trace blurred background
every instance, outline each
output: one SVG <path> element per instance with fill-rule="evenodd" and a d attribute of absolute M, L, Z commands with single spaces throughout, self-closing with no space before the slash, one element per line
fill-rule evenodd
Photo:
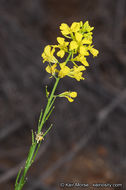
<path fill-rule="evenodd" d="M 41 54 L 45 45 L 50 44 L 56 44 L 56 36 L 61 36 L 59 28 L 60 24 L 64 22 L 70 25 L 74 21 L 85 21 L 89 20 L 90 25 L 95 27 L 94 34 L 94 42 L 95 48 L 99 50 L 99 55 L 96 59 L 90 58 L 90 66 L 85 73 L 86 81 L 78 82 L 70 78 L 63 79 L 58 86 L 57 93 L 68 90 L 77 91 L 78 96 L 73 103 L 69 103 L 66 99 L 57 99 L 55 109 L 44 130 L 52 123 L 54 124 L 52 129 L 43 142 L 36 161 L 30 170 L 24 190 L 53 190 L 62 189 L 59 183 L 70 183 L 74 182 L 83 183 L 98 183 L 123 184 L 122 189 L 126 189 L 125 185 L 126 177 L 126 53 L 126 0 L 51 0 L 9 0 L 0 0 L 0 190 L 7 190 L 14 189 L 14 183 L 18 171 L 25 161 L 29 147 L 31 143 L 31 128 L 36 132 L 40 110 L 46 105 L 45 90 L 45 85 L 48 85 L 48 89 L 51 90 L 54 83 L 54 79 L 49 79 L 49 75 L 45 71 L 45 64 L 42 63 Z M 105 189 L 121 189 L 116 187 Z"/>

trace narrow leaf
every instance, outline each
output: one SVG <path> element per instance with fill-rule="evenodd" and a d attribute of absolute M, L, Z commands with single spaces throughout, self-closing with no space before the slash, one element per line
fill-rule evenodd
<path fill-rule="evenodd" d="M 17 176 L 15 184 L 15 188 L 18 184 L 18 182 L 22 169 L 22 168 L 21 168 L 18 173 Z"/>
<path fill-rule="evenodd" d="M 43 137 L 49 132 L 53 125 L 52 123 L 50 126 L 46 131 L 43 136 Z"/>

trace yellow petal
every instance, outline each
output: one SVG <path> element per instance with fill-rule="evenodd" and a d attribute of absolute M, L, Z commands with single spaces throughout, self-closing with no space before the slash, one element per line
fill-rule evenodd
<path fill-rule="evenodd" d="M 66 66 L 66 63 L 65 62 L 60 64 L 61 69 L 58 74 L 59 78 L 62 78 L 66 76 L 66 74 L 67 76 L 70 71 L 70 68 Z"/>
<path fill-rule="evenodd" d="M 78 45 L 76 41 L 71 41 L 70 46 L 70 50 L 73 50 L 78 48 Z"/>
<path fill-rule="evenodd" d="M 56 71 L 56 68 L 57 64 L 53 64 L 52 66 L 48 65 L 46 68 L 46 71 L 51 74 L 54 75 Z"/>
<path fill-rule="evenodd" d="M 82 66 L 78 66 L 77 70 L 80 72 L 81 71 L 83 71 L 87 69 L 85 67 L 81 65 Z"/>
<path fill-rule="evenodd" d="M 93 30 L 95 28 L 90 26 L 88 21 L 86 21 L 83 26 L 83 31 L 85 32 L 89 32 Z"/>
<path fill-rule="evenodd" d="M 83 55 L 88 56 L 89 54 L 85 47 L 84 46 L 80 46 L 80 54 Z"/>
<path fill-rule="evenodd" d="M 77 92 L 72 92 L 71 91 L 70 96 L 74 98 L 77 97 Z"/>
<path fill-rule="evenodd" d="M 61 50 L 57 52 L 57 56 L 63 58 L 65 54 L 65 51 L 63 50 Z"/>
<path fill-rule="evenodd" d="M 89 66 L 89 65 L 85 57 L 83 56 L 79 56 L 79 61 L 85 66 Z"/>
<path fill-rule="evenodd" d="M 64 23 L 62 23 L 60 27 L 60 29 L 63 35 L 71 34 L 70 33 L 70 29 L 68 25 Z"/>
<path fill-rule="evenodd" d="M 57 40 L 59 44 L 63 44 L 64 42 L 64 38 L 60 37 L 57 37 Z"/>
<path fill-rule="evenodd" d="M 72 33 L 73 32 L 77 33 L 75 32 L 79 31 L 80 27 L 80 24 L 77 22 L 73 22 L 71 26 Z"/>
<path fill-rule="evenodd" d="M 78 42 L 80 42 L 82 39 L 83 35 L 80 33 L 75 33 L 75 37 Z"/>
<path fill-rule="evenodd" d="M 86 39 L 86 38 L 82 40 L 82 43 L 85 44 L 91 44 L 92 42 L 92 40 L 90 39 Z"/>
<path fill-rule="evenodd" d="M 49 73 L 51 73 L 51 69 L 49 65 L 48 65 L 45 70 Z"/>
<path fill-rule="evenodd" d="M 53 57 L 54 51 L 55 53 L 55 48 L 53 46 L 53 48 L 50 52 L 50 53 Z"/>
<path fill-rule="evenodd" d="M 69 43 L 70 42 L 65 42 L 65 47 L 67 47 Z"/>
<path fill-rule="evenodd" d="M 50 45 L 48 45 L 44 48 L 44 52 L 49 55 L 51 50 L 51 49 Z"/>
<path fill-rule="evenodd" d="M 68 100 L 69 102 L 73 102 L 75 100 L 70 97 L 66 96 L 65 96 Z"/>
<path fill-rule="evenodd" d="M 83 59 L 84 60 L 80 62 L 85 66 L 89 66 L 89 64 L 86 59 L 87 58 Z"/>
<path fill-rule="evenodd" d="M 82 27 L 83 26 L 83 22 L 81 20 L 80 22 L 80 27 Z"/>
<path fill-rule="evenodd" d="M 63 68 L 66 66 L 66 62 L 62 62 L 64 63 L 60 63 L 60 67 Z"/>
<path fill-rule="evenodd" d="M 83 78 L 82 75 L 84 73 L 81 72 L 79 72 L 75 74 L 74 77 L 77 81 L 84 80 L 84 76 Z"/>
<path fill-rule="evenodd" d="M 93 48 L 91 48 L 90 51 L 93 55 L 94 57 L 98 55 L 99 51 L 97 49 Z"/>

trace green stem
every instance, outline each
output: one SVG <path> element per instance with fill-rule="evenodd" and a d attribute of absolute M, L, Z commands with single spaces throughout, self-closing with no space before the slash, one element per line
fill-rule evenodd
<path fill-rule="evenodd" d="M 21 177 L 19 181 L 20 182 L 16 182 L 18 183 L 15 185 L 15 190 L 21 190 L 26 182 L 26 175 L 32 163 L 32 159 L 37 146 L 37 145 L 36 141 L 33 145 L 31 145 L 27 159 L 25 165 L 22 176 Z"/>
<path fill-rule="evenodd" d="M 50 97 L 49 97 L 48 102 L 44 112 L 45 111 L 43 116 L 42 121 L 38 129 L 38 133 L 40 133 L 42 129 L 42 127 L 43 127 L 44 123 L 45 123 L 46 117 L 51 108 L 50 108 L 50 105 L 54 97 L 54 93 L 55 93 L 56 88 L 60 79 L 59 78 L 56 78 L 56 81 L 52 90 Z M 50 108 L 50 109 L 49 108 Z"/>
<path fill-rule="evenodd" d="M 15 190 L 21 190 L 23 187 L 26 181 L 26 175 L 35 158 L 38 151 L 40 147 L 40 146 L 35 140 L 34 144 L 31 145 L 27 159 L 22 175 L 18 183 L 18 180 L 15 185 Z M 47 116 L 52 106 L 50 108 L 50 105 L 55 97 L 54 96 L 55 91 L 59 81 L 59 78 L 56 78 L 56 80 L 50 96 L 48 100 L 48 102 L 43 115 L 42 120 L 40 123 L 40 125 L 38 127 L 38 133 L 40 133 L 42 129 L 43 125 L 44 124 L 46 120 L 46 116 Z M 17 177 L 19 178 L 19 174 Z"/>
<path fill-rule="evenodd" d="M 35 138 L 34 139 L 34 135 L 32 131 L 32 144 L 30 148 L 28 156 L 25 164 L 23 172 L 21 169 L 19 172 L 17 176 L 17 178 L 15 184 L 15 190 L 22 190 L 23 187 L 26 182 L 26 175 L 29 169 L 34 161 L 40 147 L 41 142 L 41 140 L 38 144 Z M 45 109 L 43 116 L 42 115 L 42 110 L 41 112 L 39 120 L 38 129 L 38 135 L 42 130 L 42 128 L 44 124 L 52 112 L 53 108 L 54 107 L 52 107 L 56 98 L 56 96 L 54 96 L 54 94 L 60 79 L 58 78 L 56 78 L 56 80 L 50 96 L 48 100 L 48 102 Z M 70 52 L 65 62 L 67 63 L 69 60 L 72 53 L 73 52 Z M 52 124 L 46 131 L 44 134 L 44 136 L 48 133 L 52 126 Z M 22 175 L 20 174 L 22 173 Z M 21 175 L 21 178 L 20 176 Z"/>

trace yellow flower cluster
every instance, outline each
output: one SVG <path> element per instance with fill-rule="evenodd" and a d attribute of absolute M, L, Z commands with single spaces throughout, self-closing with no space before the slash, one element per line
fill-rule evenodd
<path fill-rule="evenodd" d="M 48 64 L 46 68 L 46 71 L 56 78 L 63 78 L 66 76 L 76 79 L 77 81 L 84 80 L 83 73 L 83 71 L 85 71 L 87 66 L 89 66 L 87 59 L 87 56 L 91 55 L 89 54 L 91 53 L 94 57 L 98 55 L 98 50 L 94 48 L 92 39 L 93 39 L 92 34 L 93 36 L 92 30 L 95 28 L 90 26 L 88 21 L 87 20 L 84 24 L 81 20 L 80 22 L 73 22 L 71 26 L 66 25 L 68 24 L 63 23 L 60 25 L 60 29 L 62 34 L 64 37 L 57 37 L 57 45 L 48 45 L 44 48 L 44 52 L 42 53 L 43 63 L 48 61 Z M 62 93 L 63 97 L 65 97 L 71 102 L 73 101 L 72 97 L 73 98 L 77 96 L 78 95 L 74 93 L 76 92 L 64 92 L 65 94 Z M 58 61 L 58 57 L 60 58 L 61 62 Z M 72 64 L 69 63 L 71 62 Z"/>
<path fill-rule="evenodd" d="M 44 50 L 42 54 L 43 62 L 48 62 L 48 66 L 46 67 L 46 71 L 55 77 L 62 78 L 66 76 L 68 76 L 72 78 L 75 78 L 77 81 L 84 80 L 84 77 L 82 77 L 84 69 L 85 70 L 86 70 L 86 66 L 89 66 L 86 57 L 90 55 L 90 52 L 94 57 L 98 55 L 98 50 L 95 49 L 92 44 L 92 35 L 93 35 L 92 31 L 94 28 L 89 25 L 88 21 L 87 20 L 84 24 L 81 20 L 80 22 L 73 22 L 70 28 L 67 24 L 63 23 L 61 24 L 60 29 L 64 37 L 57 37 L 57 40 L 58 44 L 56 45 L 47 45 Z M 56 58 L 56 56 L 65 59 L 63 58 L 67 56 L 70 58 L 68 59 L 67 59 L 61 63 L 58 62 L 58 58 Z M 73 62 L 73 67 L 69 67 L 69 62 Z"/>

